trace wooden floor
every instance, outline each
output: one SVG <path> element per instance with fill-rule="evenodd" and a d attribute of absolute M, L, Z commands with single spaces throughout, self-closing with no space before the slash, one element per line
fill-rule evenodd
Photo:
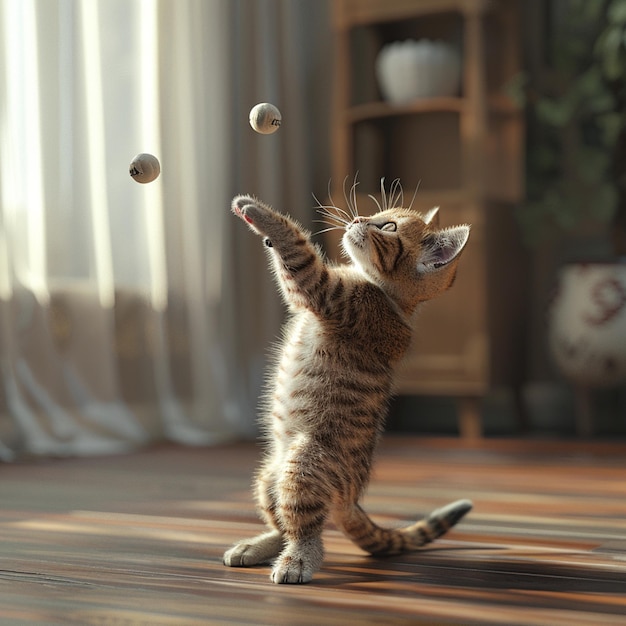
<path fill-rule="evenodd" d="M 258 449 L 247 443 L 208 449 L 159 447 L 122 457 L 40 461 L 0 466 L 0 624 L 257 624 L 306 626 L 360 624 L 498 624 L 593 625 L 626 623 L 626 443 L 605 444 L 493 441 L 470 445 L 457 440 L 385 437 L 365 505 L 378 521 L 389 524 L 413 519 L 453 499 L 470 497 L 476 509 L 446 538 L 416 554 L 377 560 L 367 557 L 330 527 L 325 536 L 327 552 L 324 567 L 311 584 L 302 586 L 271 585 L 268 568 L 230 569 L 221 564 L 222 553 L 232 542 L 261 530 L 249 493 L 250 477 L 258 459 Z"/>

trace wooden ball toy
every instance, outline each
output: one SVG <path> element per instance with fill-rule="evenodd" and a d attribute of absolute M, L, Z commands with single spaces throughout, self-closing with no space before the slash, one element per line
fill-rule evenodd
<path fill-rule="evenodd" d="M 257 132 L 261 134 L 270 134 L 275 132 L 280 128 L 282 117 L 280 112 L 277 107 L 270 103 L 259 103 L 250 110 L 249 121 L 252 128 Z"/>
<path fill-rule="evenodd" d="M 136 182 L 144 184 L 156 180 L 160 173 L 160 165 L 159 161 L 154 155 L 147 153 L 140 153 L 134 157 L 130 164 L 129 171 L 130 175 Z"/>

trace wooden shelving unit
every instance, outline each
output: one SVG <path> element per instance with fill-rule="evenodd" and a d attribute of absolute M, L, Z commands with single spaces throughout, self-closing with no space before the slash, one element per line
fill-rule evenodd
<path fill-rule="evenodd" d="M 520 70 L 518 9 L 516 0 L 333 0 L 337 58 L 334 73 L 333 178 L 332 198 L 336 201 L 343 197 L 342 182 L 359 174 L 359 212 L 374 212 L 377 208 L 367 195 L 379 196 L 380 178 L 401 180 L 408 203 L 419 183 L 414 207 L 419 211 L 438 205 L 443 223 L 472 223 L 472 232 L 454 289 L 426 306 L 420 315 L 415 346 L 403 366 L 399 393 L 451 395 L 458 398 L 460 432 L 467 438 L 482 434 L 481 399 L 494 385 L 506 385 L 519 392 L 523 371 L 524 284 L 523 255 L 514 221 L 514 206 L 523 195 L 523 116 L 507 97 L 504 87 Z M 386 43 L 409 38 L 443 39 L 459 47 L 462 55 L 462 83 L 459 96 L 420 99 L 398 106 L 382 100 L 375 76 L 375 58 Z"/>

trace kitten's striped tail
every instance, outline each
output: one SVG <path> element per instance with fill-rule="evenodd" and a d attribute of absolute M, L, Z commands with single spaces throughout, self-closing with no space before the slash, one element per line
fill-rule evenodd
<path fill-rule="evenodd" d="M 358 504 L 344 512 L 343 516 L 336 520 L 342 531 L 355 543 L 361 548 L 373 555 L 389 555 L 416 550 L 443 535 L 463 518 L 472 508 L 472 502 L 468 500 L 458 500 L 436 510 L 425 518 L 407 527 L 396 529 L 383 528 L 375 524 Z"/>

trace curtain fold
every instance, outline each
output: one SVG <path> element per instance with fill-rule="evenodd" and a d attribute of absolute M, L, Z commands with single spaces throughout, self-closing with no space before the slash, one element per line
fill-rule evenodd
<path fill-rule="evenodd" d="M 123 452 L 162 438 L 189 444 L 207 444 L 258 433 L 254 414 L 267 363 L 267 344 L 278 337 L 283 311 L 260 244 L 229 212 L 230 199 L 237 192 L 252 193 L 310 224 L 312 217 L 311 191 L 323 195 L 328 177 L 326 133 L 330 95 L 325 73 L 330 53 L 326 2 L 275 0 L 0 0 L 0 459 L 9 460 L 20 454 L 61 455 Z M 283 112 L 284 126 L 269 138 L 255 134 L 247 123 L 249 109 L 259 101 L 273 101 Z M 128 164 L 137 152 L 152 152 L 160 158 L 163 173 L 153 184 L 139 185 L 128 176 Z"/>

